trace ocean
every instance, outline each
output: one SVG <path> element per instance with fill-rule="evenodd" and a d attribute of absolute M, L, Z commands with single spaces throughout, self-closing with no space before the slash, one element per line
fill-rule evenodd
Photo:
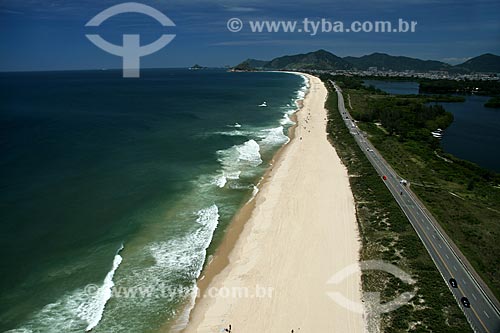
<path fill-rule="evenodd" d="M 122 79 L 120 70 L 0 73 L 0 167 L 2 175 L 0 182 L 0 244 L 2 253 L 0 283 L 0 331 L 17 332 L 156 332 L 171 326 L 182 327 L 196 291 L 195 282 L 206 260 L 223 237 L 226 228 L 239 208 L 257 193 L 257 187 L 274 153 L 289 140 L 287 134 L 297 101 L 304 96 L 308 84 L 303 77 L 287 73 L 229 73 L 223 70 L 143 69 L 140 79 Z"/>

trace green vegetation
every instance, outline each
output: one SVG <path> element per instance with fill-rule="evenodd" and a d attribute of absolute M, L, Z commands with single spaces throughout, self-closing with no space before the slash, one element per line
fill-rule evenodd
<path fill-rule="evenodd" d="M 274 69 L 281 70 L 285 69 L 294 70 L 308 70 L 312 69 L 325 70 L 349 70 L 354 69 L 361 70 L 365 70 L 375 66 L 378 70 L 409 71 L 423 72 L 436 71 L 446 71 L 452 73 L 486 72 L 493 73 L 500 73 L 500 57 L 492 54 L 486 54 L 473 58 L 462 64 L 453 66 L 443 62 L 431 60 L 424 60 L 402 56 L 394 56 L 382 53 L 375 53 L 359 57 L 348 56 L 343 58 L 337 56 L 325 50 L 319 50 L 311 53 L 282 56 L 268 61 L 250 59 L 244 60 L 251 68 L 264 69 Z"/>
<path fill-rule="evenodd" d="M 465 69 L 474 72 L 481 72 L 500 73 L 500 56 L 488 53 L 475 57 L 459 65 L 454 67 Z"/>
<path fill-rule="evenodd" d="M 243 62 L 234 67 L 233 66 L 233 70 L 238 71 L 254 71 L 257 69 L 255 68 L 254 68 L 249 60 L 247 60 Z"/>
<path fill-rule="evenodd" d="M 447 103 L 454 102 L 456 103 L 465 102 L 466 98 L 462 96 L 442 95 L 427 95 L 426 94 L 424 103 L 437 102 L 449 102 Z M 422 97 L 424 96 L 419 96 Z"/>
<path fill-rule="evenodd" d="M 405 134 L 401 134 L 400 129 L 393 130 L 391 122 L 382 122 L 383 112 L 378 115 L 372 105 L 381 105 L 389 110 L 398 108 L 402 100 L 405 104 L 408 97 L 396 97 L 377 94 L 358 86 L 357 88 L 344 89 L 344 93 L 348 95 L 353 109 L 350 114 L 356 119 L 361 120 L 358 125 L 369 137 L 371 141 L 396 171 L 404 178 L 410 181 L 412 189 L 424 203 L 451 238 L 461 250 L 496 296 L 500 297 L 500 260 L 498 254 L 500 250 L 500 208 L 500 175 L 469 162 L 461 160 L 441 150 L 438 140 L 428 136 L 410 134 L 415 133 L 422 134 L 428 130 L 429 120 L 434 126 L 441 125 L 450 120 L 437 112 L 437 117 L 423 122 L 417 115 L 405 118 L 405 123 L 397 126 L 409 131 Z M 354 86 L 350 77 L 350 85 Z"/>
<path fill-rule="evenodd" d="M 270 69 L 286 69 L 290 70 L 307 69 L 335 70 L 340 69 L 352 69 L 352 64 L 333 54 L 324 50 L 319 50 L 305 54 L 301 54 L 279 57 L 274 59 L 267 63 L 264 67 Z"/>
<path fill-rule="evenodd" d="M 362 84 L 363 80 L 375 80 L 401 82 L 410 81 L 419 83 L 419 90 L 421 94 L 434 94 L 432 95 L 408 95 L 399 97 L 425 96 L 428 102 L 465 102 L 464 96 L 451 95 L 454 94 L 464 95 L 471 94 L 490 96 L 500 95 L 500 81 L 465 80 L 461 81 L 445 79 L 425 79 L 413 77 L 397 77 L 365 76 L 350 76 L 347 80 L 351 84 L 350 88 L 355 89 L 363 89 Z M 335 78 L 346 81 L 346 77 L 336 75 Z M 380 89 L 379 92 L 383 93 Z"/>
<path fill-rule="evenodd" d="M 382 315 L 382 332 L 471 332 L 469 325 L 446 286 L 419 238 L 387 188 L 356 143 L 344 124 L 338 111 L 336 92 L 328 82 L 331 77 L 326 75 L 323 79 L 330 92 L 325 106 L 330 111 L 327 130 L 332 143 L 347 169 L 350 177 L 350 184 L 355 198 L 357 215 L 362 245 L 360 255 L 362 260 L 386 260 L 406 271 L 417 281 L 415 285 L 407 285 L 387 273 L 372 271 L 364 271 L 362 275 L 363 291 L 380 292 L 382 301 L 386 303 L 405 291 L 415 291 L 416 295 L 409 304 L 389 313 Z M 356 85 L 348 78 L 344 78 L 343 85 Z"/>
<path fill-rule="evenodd" d="M 357 113 L 356 119 L 367 122 L 379 121 L 383 127 L 387 130 L 390 135 L 396 135 L 404 139 L 415 139 L 437 144 L 437 142 L 430 133 L 438 128 L 445 128 L 449 126 L 453 120 L 453 115 L 445 111 L 441 105 L 427 105 L 422 103 L 420 97 L 402 97 L 384 96 L 384 98 L 375 98 L 368 101 L 367 108 Z"/>
<path fill-rule="evenodd" d="M 375 53 L 359 57 L 345 57 L 344 59 L 353 64 L 355 68 L 362 70 L 366 70 L 373 66 L 380 70 L 391 70 L 398 71 L 413 70 L 421 72 L 445 70 L 449 70 L 453 68 L 453 66 L 439 61 L 427 60 L 423 60 L 402 56 L 394 56 L 382 53 Z"/>
<path fill-rule="evenodd" d="M 233 68 L 235 70 L 246 71 L 250 71 L 261 70 L 268 62 L 269 61 L 265 61 L 253 59 L 247 59 Z"/>
<path fill-rule="evenodd" d="M 191 69 L 195 69 L 193 70 L 200 69 L 204 69 L 207 67 L 204 67 L 198 64 L 196 64 L 191 67 L 189 68 Z"/>
<path fill-rule="evenodd" d="M 496 96 L 498 97 L 493 97 L 485 103 L 484 107 L 495 108 L 500 108 L 500 96 Z"/>
<path fill-rule="evenodd" d="M 473 93 L 479 95 L 491 96 L 500 95 L 500 81 L 490 81 L 468 80 L 459 81 L 453 80 L 419 80 L 420 84 L 420 93 L 443 94 L 471 94 Z"/>

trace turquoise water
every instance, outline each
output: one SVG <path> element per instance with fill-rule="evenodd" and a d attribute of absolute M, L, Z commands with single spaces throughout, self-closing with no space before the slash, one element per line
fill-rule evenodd
<path fill-rule="evenodd" d="M 144 70 L 140 80 L 122 79 L 119 71 L 48 72 L 0 74 L 0 166 L 1 172 L 0 229 L 2 261 L 0 281 L 0 331 L 25 332 L 81 332 L 93 328 L 92 332 L 156 332 L 163 324 L 185 317 L 182 305 L 192 299 L 195 281 L 206 258 L 207 247 L 219 241 L 236 210 L 255 194 L 257 184 L 274 152 L 288 141 L 286 133 L 291 123 L 288 117 L 295 109 L 295 101 L 304 95 L 305 83 L 301 76 L 283 73 L 229 73 L 217 70 L 173 70 Z M 265 101 L 268 107 L 259 106 Z"/>
<path fill-rule="evenodd" d="M 500 156 L 497 152 L 500 145 L 500 109 L 486 108 L 484 105 L 490 97 L 489 96 L 465 96 L 465 102 L 461 103 L 439 103 L 448 111 L 454 114 L 454 121 L 444 133 L 442 141 L 442 146 L 445 151 L 463 159 L 471 161 L 485 168 L 498 172 L 500 172 Z M 382 90 L 392 94 L 418 94 L 419 84 L 415 82 L 383 81 L 373 80 L 366 80 L 364 85 L 372 85 Z"/>

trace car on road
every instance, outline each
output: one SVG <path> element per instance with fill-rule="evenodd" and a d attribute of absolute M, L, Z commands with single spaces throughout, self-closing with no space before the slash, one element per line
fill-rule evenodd
<path fill-rule="evenodd" d="M 458 286 L 457 282 L 454 278 L 450 278 L 449 281 L 450 285 L 454 288 L 457 288 Z"/>
<path fill-rule="evenodd" d="M 387 176 L 385 175 L 384 174 L 382 178 L 384 179 L 382 180 L 387 180 Z"/>
<path fill-rule="evenodd" d="M 469 308 L 470 308 L 470 303 L 467 297 L 462 297 L 461 299 L 461 303 L 462 303 L 464 307 Z"/>

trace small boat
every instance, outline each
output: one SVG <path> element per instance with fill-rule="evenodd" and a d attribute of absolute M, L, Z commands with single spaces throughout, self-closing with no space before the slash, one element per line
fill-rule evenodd
<path fill-rule="evenodd" d="M 235 123 L 234 127 L 236 128 L 240 128 L 241 126 L 241 124 L 237 123 Z"/>
<path fill-rule="evenodd" d="M 258 106 L 260 107 L 267 107 L 267 102 L 265 101 Z"/>

